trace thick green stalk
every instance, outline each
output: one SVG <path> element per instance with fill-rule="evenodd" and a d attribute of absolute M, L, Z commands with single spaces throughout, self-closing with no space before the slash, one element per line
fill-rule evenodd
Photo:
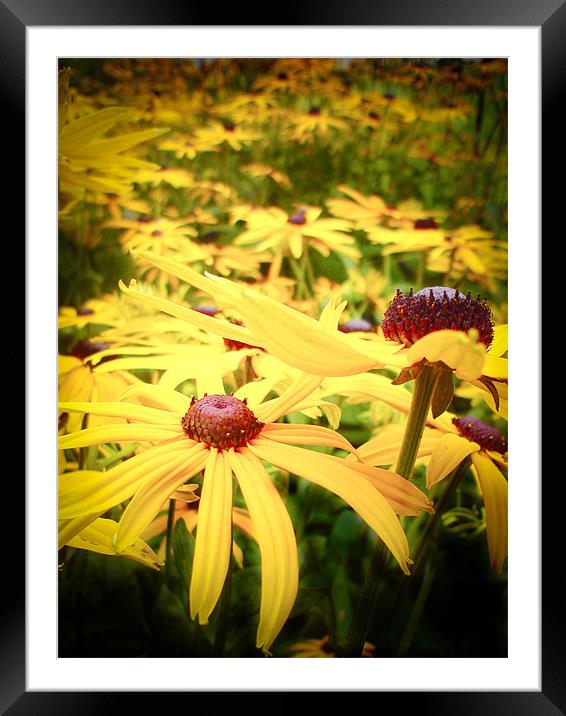
<path fill-rule="evenodd" d="M 434 389 L 438 376 L 439 367 L 435 364 L 424 364 L 415 380 L 415 386 L 412 396 L 410 409 L 404 432 L 403 440 L 398 457 L 395 471 L 407 479 L 411 478 L 431 403 Z"/>
<path fill-rule="evenodd" d="M 230 558 L 227 572 L 222 592 L 218 604 L 218 611 L 216 623 L 216 629 L 212 657 L 221 657 L 223 656 L 230 624 L 231 584 L 232 580 L 232 565 L 231 567 L 232 558 Z"/>

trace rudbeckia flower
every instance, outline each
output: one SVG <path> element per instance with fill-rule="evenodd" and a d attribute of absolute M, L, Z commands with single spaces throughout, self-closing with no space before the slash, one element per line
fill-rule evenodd
<path fill-rule="evenodd" d="M 70 121 L 60 127 L 58 144 L 59 162 L 59 183 L 60 191 L 75 196 L 82 196 L 86 190 L 96 192 L 120 194 L 128 193 L 140 169 L 159 169 L 158 165 L 124 154 L 127 150 L 167 132 L 167 129 L 149 129 L 109 137 L 105 135 L 128 116 L 127 109 L 116 107 L 109 107 Z"/>
<path fill-rule="evenodd" d="M 261 139 L 263 135 L 256 131 L 242 127 L 231 122 L 214 122 L 210 126 L 196 129 L 195 132 L 197 142 L 216 146 L 226 143 L 235 151 L 240 151 L 243 147 Z"/>
<path fill-rule="evenodd" d="M 325 137 L 329 136 L 332 130 L 343 130 L 348 127 L 347 123 L 343 120 L 334 117 L 325 110 L 318 107 L 313 107 L 307 112 L 296 112 L 289 115 L 288 120 L 290 125 L 284 132 L 287 137 L 302 144 L 314 141 L 315 137 Z"/>
<path fill-rule="evenodd" d="M 314 207 L 302 206 L 290 215 L 277 207 L 252 211 L 245 218 L 247 225 L 246 230 L 236 238 L 235 243 L 240 246 L 255 245 L 258 250 L 272 249 L 275 253 L 285 256 L 291 255 L 298 260 L 304 253 L 306 246 L 311 246 L 324 256 L 328 256 L 331 250 L 354 259 L 359 257 L 359 252 L 355 247 L 355 239 L 348 234 L 352 226 L 348 221 L 330 218 L 320 218 L 322 209 Z"/>
<path fill-rule="evenodd" d="M 257 646 L 267 651 L 282 628 L 294 604 L 298 586 L 298 555 L 292 523 L 282 500 L 263 465 L 263 461 L 311 481 L 344 499 L 381 538 L 406 574 L 410 563 L 407 540 L 398 520 L 396 509 L 408 515 L 431 509 L 428 500 L 416 487 L 395 473 L 298 446 L 319 445 L 355 452 L 349 442 L 332 430 L 318 426 L 276 423 L 277 419 L 294 409 L 319 383 L 321 378 L 305 375 L 279 397 L 258 404 L 244 397 L 247 385 L 231 396 L 224 395 L 220 378 L 216 394 L 190 399 L 183 394 L 150 385 L 138 386 L 132 394 L 142 405 L 122 401 L 105 403 L 69 403 L 61 405 L 61 410 L 127 418 L 128 423 L 83 430 L 60 438 L 61 449 L 111 442 L 149 441 L 155 444 L 105 472 L 77 471 L 59 476 L 59 520 L 96 518 L 110 508 L 130 498 L 113 538 L 114 551 L 121 553 L 135 543 L 175 491 L 204 469 L 190 593 L 190 615 L 206 624 L 221 594 L 228 568 L 232 546 L 232 478 L 234 474 L 248 510 L 260 548 L 262 563 L 262 587 Z"/>
<path fill-rule="evenodd" d="M 417 458 L 426 464 L 426 485 L 430 488 L 448 476 L 468 455 L 471 459 L 472 470 L 483 498 L 486 512 L 488 550 L 492 570 L 501 572 L 507 554 L 508 484 L 505 474 L 507 470 L 507 442 L 497 429 L 473 417 L 456 417 L 444 414 L 441 418 L 425 426 Z M 379 434 L 358 449 L 358 455 L 370 465 L 389 465 L 394 463 L 402 441 L 402 426 L 389 425 L 384 432 Z"/>

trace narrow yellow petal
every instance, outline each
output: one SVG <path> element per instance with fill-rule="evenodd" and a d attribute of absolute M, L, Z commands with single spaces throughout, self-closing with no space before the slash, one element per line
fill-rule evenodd
<path fill-rule="evenodd" d="M 103 513 L 97 513 L 81 516 L 83 517 L 61 520 L 59 520 L 58 527 L 58 549 L 60 549 L 67 544 L 83 530 Z"/>
<path fill-rule="evenodd" d="M 59 449 L 82 447 L 103 443 L 114 442 L 159 441 L 169 440 L 183 435 L 181 426 L 167 425 L 149 425 L 139 424 L 117 423 L 118 424 L 85 429 L 59 437 Z"/>
<path fill-rule="evenodd" d="M 198 514 L 197 533 L 190 588 L 190 613 L 193 620 L 198 614 L 200 624 L 206 624 L 221 594 L 228 569 L 231 552 L 232 538 L 232 471 L 226 454 L 211 447 L 204 475 Z"/>
<path fill-rule="evenodd" d="M 351 466 L 350 462 L 336 457 L 304 449 L 283 445 L 276 445 L 272 442 L 260 437 L 250 443 L 249 448 L 254 454 L 276 466 L 309 480 L 339 496 L 353 508 L 383 540 L 399 563 L 403 571 L 408 575 L 409 551 L 408 542 L 393 508 L 374 486 Z"/>
<path fill-rule="evenodd" d="M 112 543 L 112 539 L 119 525 L 114 520 L 99 518 L 94 521 L 68 542 L 69 546 L 108 555 L 116 555 Z M 126 549 L 121 556 L 131 559 L 157 570 L 163 563 L 149 546 L 141 539 L 137 539 L 135 543 Z"/>
<path fill-rule="evenodd" d="M 195 443 L 191 449 L 187 451 L 181 460 L 171 464 L 150 480 L 146 479 L 134 495 L 121 518 L 118 530 L 115 536 L 115 552 L 122 552 L 136 541 L 160 510 L 164 503 L 177 488 L 196 473 L 205 467 L 209 452 L 202 443 Z"/>
<path fill-rule="evenodd" d="M 184 415 L 188 409 L 189 405 L 189 398 L 178 391 L 165 388 L 161 385 L 143 384 L 129 386 L 122 395 L 122 400 L 135 399 L 140 401 L 147 406 L 169 411 L 179 416 Z"/>
<path fill-rule="evenodd" d="M 483 452 L 472 453 L 472 461 L 483 498 L 486 511 L 487 534 L 488 548 L 491 567 L 496 572 L 502 571 L 508 548 L 508 482 L 490 458 Z"/>
<path fill-rule="evenodd" d="M 173 412 L 135 404 L 116 401 L 117 402 L 61 402 L 59 405 L 59 410 L 65 412 L 74 412 L 122 418 L 155 424 L 178 424 L 180 418 L 178 414 Z"/>
<path fill-rule="evenodd" d="M 304 445 L 318 445 L 334 447 L 356 454 L 356 450 L 347 439 L 338 433 L 322 426 L 303 424 L 273 423 L 265 426 L 262 430 L 262 436 L 281 443 Z"/>
<path fill-rule="evenodd" d="M 288 389 L 283 392 L 279 397 L 266 402 L 256 408 L 254 412 L 257 418 L 263 422 L 267 423 L 271 423 L 286 414 L 292 412 L 295 407 L 315 390 L 320 384 L 323 376 L 306 374 L 302 374 L 300 378 L 293 382 Z"/>
<path fill-rule="evenodd" d="M 292 609 L 298 589 L 298 559 L 296 542 L 293 527 L 287 511 L 279 494 L 260 462 L 247 448 L 238 453 L 229 451 L 229 459 L 243 494 L 254 528 L 260 548 L 262 568 L 262 589 L 260 611 L 260 619 L 256 642 L 258 648 L 268 650 L 282 628 Z"/>
<path fill-rule="evenodd" d="M 188 452 L 195 443 L 188 440 L 185 442 L 175 443 L 151 448 L 104 472 L 86 470 L 63 474 L 59 476 L 58 506 L 60 519 L 74 518 L 97 512 L 101 513 L 131 497 L 146 479 L 152 479 L 166 470 L 168 465 L 184 460 Z"/>
<path fill-rule="evenodd" d="M 431 487 L 451 473 L 464 459 L 464 458 L 480 449 L 479 445 L 459 435 L 447 433 L 441 437 L 433 451 L 429 462 L 427 466 L 426 477 L 427 488 Z"/>

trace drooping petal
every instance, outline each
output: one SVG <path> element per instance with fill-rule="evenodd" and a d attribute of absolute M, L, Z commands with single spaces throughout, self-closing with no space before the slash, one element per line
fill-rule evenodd
<path fill-rule="evenodd" d="M 68 542 L 69 546 L 108 555 L 116 555 L 112 544 L 112 539 L 118 527 L 118 523 L 113 520 L 100 518 L 94 521 Z M 121 556 L 128 558 L 143 564 L 153 569 L 158 569 L 163 563 L 149 546 L 141 539 L 137 539 L 135 543 L 128 547 Z"/>
<path fill-rule="evenodd" d="M 413 516 L 419 514 L 423 511 L 432 511 L 432 504 L 428 498 L 418 487 L 408 480 L 395 472 L 350 460 L 348 462 L 349 467 L 363 475 L 379 492 L 387 501 L 397 515 Z"/>
<path fill-rule="evenodd" d="M 243 494 L 260 548 L 262 568 L 262 589 L 260 611 L 260 618 L 256 642 L 258 648 L 268 650 L 280 631 L 289 615 L 295 601 L 298 588 L 298 559 L 296 542 L 293 527 L 287 511 L 279 494 L 260 462 L 247 448 L 238 453 L 229 451 L 229 459 Z"/>
<path fill-rule="evenodd" d="M 211 447 L 204 475 L 198 514 L 197 533 L 190 588 L 190 614 L 193 619 L 198 616 L 200 624 L 206 624 L 222 592 L 230 560 L 232 539 L 232 471 L 226 454 Z"/>
<path fill-rule="evenodd" d="M 78 518 L 59 520 L 58 525 L 58 549 L 60 549 L 67 544 L 84 529 L 98 518 L 103 512 L 85 515 Z"/>
<path fill-rule="evenodd" d="M 150 480 L 146 479 L 134 495 L 120 519 L 119 527 L 115 537 L 115 552 L 121 552 L 134 543 L 161 509 L 164 503 L 177 488 L 196 473 L 205 467 L 209 453 L 203 443 L 196 443 L 186 452 L 181 461 L 177 460 L 159 475 Z"/>
<path fill-rule="evenodd" d="M 480 446 L 476 443 L 456 434 L 446 433 L 441 437 L 433 451 L 426 471 L 426 480 L 427 488 L 429 488 L 447 476 L 469 455 L 480 450 Z"/>
<path fill-rule="evenodd" d="M 482 374 L 486 356 L 485 347 L 473 336 L 460 331 L 452 330 L 439 330 L 428 334 L 414 343 L 405 354 L 408 365 L 413 365 L 419 362 L 424 358 L 431 362 L 441 361 L 456 371 L 457 376 L 464 380 L 474 380 L 479 378 Z"/>
<path fill-rule="evenodd" d="M 332 492 L 340 497 L 352 507 L 382 539 L 399 563 L 404 573 L 408 574 L 409 552 L 408 542 L 393 508 L 374 486 L 358 472 L 351 468 L 350 462 L 336 457 L 304 449 L 283 445 L 276 445 L 271 441 L 260 437 L 250 443 L 249 448 L 254 454 L 276 466 L 302 477 Z"/>
<path fill-rule="evenodd" d="M 487 534 L 488 548 L 491 566 L 494 571 L 498 572 L 502 571 L 508 548 L 508 483 L 504 476 L 488 456 L 482 452 L 472 453 L 472 461 L 483 498 L 486 511 Z"/>

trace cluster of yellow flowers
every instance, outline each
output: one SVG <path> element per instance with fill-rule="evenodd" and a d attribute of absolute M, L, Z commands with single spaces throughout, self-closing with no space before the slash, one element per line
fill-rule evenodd
<path fill-rule="evenodd" d="M 476 164 L 475 177 L 496 166 L 504 186 L 504 118 L 499 109 L 506 65 L 492 62 L 375 64 L 324 60 L 230 61 L 117 60 L 105 62 L 97 81 L 61 69 L 59 163 L 61 245 L 90 252 L 95 283 L 62 280 L 59 319 L 59 546 L 120 556 L 158 570 L 171 562 L 171 533 L 178 521 L 196 534 L 188 594 L 190 617 L 205 626 L 219 605 L 232 569 L 246 564 L 246 543 L 257 543 L 261 560 L 261 595 L 255 645 L 268 654 L 294 608 L 301 580 L 297 527 L 286 500 L 285 475 L 300 477 L 338 497 L 374 532 L 407 576 L 419 563 L 406 528 L 411 519 L 434 520 L 437 483 L 470 468 L 484 503 L 489 561 L 501 573 L 507 553 L 507 444 L 495 426 L 507 419 L 506 245 L 503 213 L 487 228 L 485 219 L 505 191 L 489 182 L 448 204 L 443 196 L 406 196 L 401 177 L 405 169 L 391 157 L 432 168 L 437 183 L 461 163 Z M 343 411 L 356 409 L 373 422 L 371 434 L 357 441 L 340 429 Z M 120 256 L 121 279 L 113 291 L 99 257 L 110 249 Z M 489 118 L 482 118 L 473 97 L 494 96 Z M 483 121 L 493 124 L 480 144 L 474 132 Z M 356 171 L 357 163 L 378 173 L 368 179 Z M 424 484 L 414 479 L 414 464 L 425 476 Z M 492 304 L 471 295 L 488 291 Z M 329 638 L 311 640 L 319 652 Z M 319 655 L 294 646 L 295 655 Z"/>

